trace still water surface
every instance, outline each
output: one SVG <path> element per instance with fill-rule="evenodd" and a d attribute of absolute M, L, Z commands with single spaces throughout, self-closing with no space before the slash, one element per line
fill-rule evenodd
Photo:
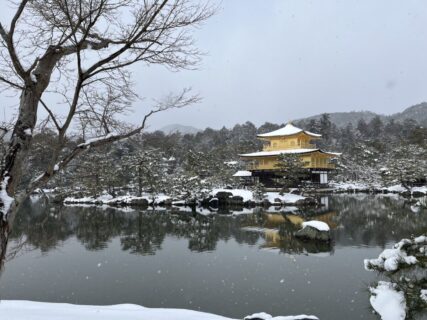
<path fill-rule="evenodd" d="M 255 312 L 265 311 L 273 315 L 313 314 L 322 319 L 379 319 L 370 309 L 368 285 L 378 280 L 378 274 L 363 270 L 363 259 L 376 257 L 386 247 L 402 238 L 420 234 L 427 231 L 427 211 L 414 212 L 401 198 L 394 197 L 359 195 L 336 195 L 323 199 L 327 206 L 319 210 L 301 212 L 295 214 L 278 209 L 251 212 L 247 210 L 208 215 L 179 209 L 169 210 L 126 210 L 98 207 L 52 207 L 34 199 L 23 211 L 19 217 L 9 249 L 5 270 L 0 279 L 0 298 L 87 304 L 107 304 L 134 303 L 149 307 L 170 307 L 194 309 L 239 318 Z M 314 219 L 325 221 L 331 226 L 334 240 L 332 244 L 306 243 L 293 238 L 292 234 L 302 220 Z"/>

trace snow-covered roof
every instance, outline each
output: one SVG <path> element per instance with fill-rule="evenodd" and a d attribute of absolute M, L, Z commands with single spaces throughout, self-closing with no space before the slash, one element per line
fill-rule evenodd
<path fill-rule="evenodd" d="M 274 131 L 262 134 L 258 134 L 258 137 L 269 137 L 284 136 L 288 136 L 297 134 L 302 132 L 310 136 L 315 137 L 321 137 L 321 135 L 319 134 L 313 133 L 294 126 L 290 123 L 289 123 L 284 127 Z"/>
<path fill-rule="evenodd" d="M 238 171 L 232 176 L 235 177 L 248 177 L 252 176 L 252 173 L 250 171 L 242 170 L 243 171 Z"/>

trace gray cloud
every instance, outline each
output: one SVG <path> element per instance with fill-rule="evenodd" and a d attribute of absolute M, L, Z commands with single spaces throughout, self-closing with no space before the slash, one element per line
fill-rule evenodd
<path fill-rule="evenodd" d="M 249 120 L 257 124 L 267 121 L 282 122 L 323 112 L 366 110 L 387 114 L 400 111 L 405 107 L 426 100 L 427 74 L 426 52 L 427 48 L 427 30 L 424 25 L 427 20 L 427 5 L 426 1 L 362 0 L 327 0 L 319 1 L 297 0 L 226 0 L 221 3 L 222 10 L 195 33 L 199 47 L 208 53 L 198 71 L 189 71 L 173 73 L 163 68 L 140 65 L 134 68 L 134 77 L 138 93 L 148 99 L 135 105 L 134 113 L 128 116 L 129 121 L 135 121 L 142 117 L 151 99 L 181 88 L 191 86 L 205 98 L 201 104 L 183 109 L 169 111 L 155 116 L 150 123 L 152 128 L 158 128 L 171 123 L 180 123 L 201 128 L 229 126 Z M 0 97 L 0 118 L 5 105 L 12 102 L 2 93 Z M 0 19 L 4 20 L 8 11 L 1 11 Z"/>

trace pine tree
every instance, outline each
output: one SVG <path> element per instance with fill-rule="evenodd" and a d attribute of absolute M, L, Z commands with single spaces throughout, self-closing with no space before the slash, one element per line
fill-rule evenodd
<path fill-rule="evenodd" d="M 300 181 L 306 177 L 308 173 L 307 169 L 304 168 L 304 164 L 302 160 L 298 155 L 292 154 L 281 154 L 278 159 L 276 166 L 279 170 L 281 176 L 283 177 L 281 182 L 284 188 L 294 187 L 298 187 Z"/>

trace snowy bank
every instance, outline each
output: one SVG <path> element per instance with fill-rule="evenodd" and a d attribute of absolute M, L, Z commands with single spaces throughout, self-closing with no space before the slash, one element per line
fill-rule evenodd
<path fill-rule="evenodd" d="M 212 197 L 216 197 L 218 193 L 230 193 L 232 197 L 241 197 L 243 200 L 243 202 L 253 201 L 254 198 L 253 193 L 252 191 L 243 189 L 223 189 L 217 188 L 219 189 L 213 189 L 210 193 L 210 194 Z"/>
<path fill-rule="evenodd" d="M 8 320 L 55 320 L 59 319 L 64 320 L 163 320 L 232 320 L 232 319 L 217 315 L 201 312 L 183 309 L 147 308 L 138 305 L 126 304 L 107 306 L 74 305 L 70 304 L 54 303 L 49 303 L 26 301 L 2 300 L 0 303 L 0 311 L 1 319 Z M 269 317 L 263 319 L 278 320 L 316 320 L 319 318 L 312 316 L 305 316 L 273 317 L 264 313 L 259 313 Z"/>
<path fill-rule="evenodd" d="M 380 315 L 382 320 L 404 320 L 406 316 L 406 303 L 404 293 L 396 290 L 396 285 L 390 282 L 380 281 L 376 287 L 371 287 L 370 290 L 371 293 L 370 302 L 375 311 Z"/>
<path fill-rule="evenodd" d="M 261 199 L 257 199 L 254 195 L 253 191 L 244 189 L 230 189 L 218 188 L 207 192 L 207 196 L 196 199 L 187 199 L 173 198 L 164 194 L 154 194 L 156 195 L 147 194 L 139 197 L 130 195 L 114 197 L 107 193 L 97 197 L 67 197 L 62 201 L 66 204 L 84 204 L 107 205 L 115 206 L 132 205 L 140 206 L 149 205 L 174 205 L 178 206 L 193 205 L 199 204 L 208 206 L 229 205 L 273 205 L 277 206 L 288 205 L 311 205 L 316 203 L 315 199 L 294 194 L 288 193 L 281 194 L 278 192 L 266 192 Z"/>
<path fill-rule="evenodd" d="M 386 193 L 407 194 L 419 196 L 427 195 L 427 186 L 413 187 L 409 189 L 409 190 L 400 184 L 398 184 L 386 187 L 381 185 L 377 183 L 371 183 L 355 181 L 348 182 L 331 182 L 330 187 L 336 192 L 371 192 Z"/>
<path fill-rule="evenodd" d="M 251 190 L 241 189 L 213 189 L 210 193 L 211 198 L 220 199 L 224 197 L 231 199 L 240 199 L 244 203 L 263 203 L 265 202 L 274 205 L 295 205 L 305 203 L 310 199 L 306 197 L 299 195 L 289 193 L 285 193 L 281 194 L 278 192 L 265 192 L 261 199 L 257 199 Z"/>
<path fill-rule="evenodd" d="M 172 203 L 172 198 L 168 196 L 162 194 L 154 195 L 145 195 L 140 197 L 127 195 L 125 196 L 114 197 L 108 194 L 104 194 L 97 197 L 81 197 L 83 198 L 68 197 L 64 199 L 64 204 L 93 204 L 116 205 L 159 205 L 168 203 Z"/>

